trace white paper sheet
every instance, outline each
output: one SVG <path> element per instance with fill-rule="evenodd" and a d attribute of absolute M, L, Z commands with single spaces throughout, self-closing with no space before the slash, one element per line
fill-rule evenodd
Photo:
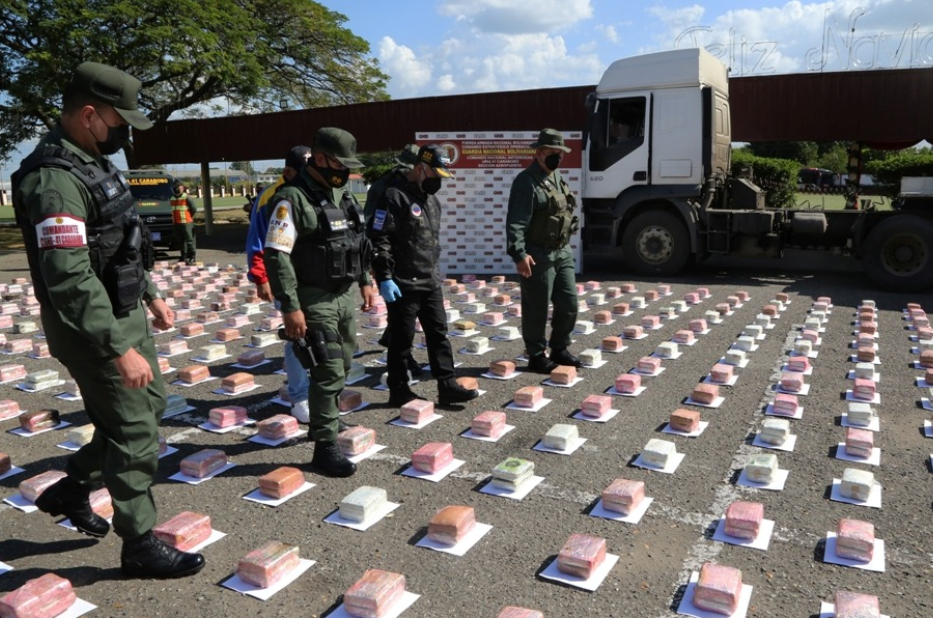
<path fill-rule="evenodd" d="M 539 574 L 543 578 L 548 579 L 586 590 L 591 591 L 597 590 L 620 558 L 616 555 L 607 553 L 604 560 L 589 578 L 585 579 L 561 572 L 557 567 L 557 560 L 556 558 Z"/>
<path fill-rule="evenodd" d="M 245 421 L 226 427 L 221 427 L 209 421 L 203 423 L 197 426 L 201 429 L 213 433 L 224 434 L 246 426 L 255 424 L 256 420 L 247 418 Z"/>
<path fill-rule="evenodd" d="M 415 603 L 421 596 L 406 590 L 400 599 L 391 607 L 386 610 L 383 618 L 398 618 L 401 614 Z M 328 614 L 328 618 L 354 618 L 345 609 L 344 604 L 340 604 L 332 613 Z"/>
<path fill-rule="evenodd" d="M 632 524 L 638 524 L 653 501 L 652 497 L 645 497 L 639 505 L 627 515 L 614 511 L 607 510 L 604 506 L 603 500 L 599 499 L 597 503 L 591 511 L 589 516 Z"/>
<path fill-rule="evenodd" d="M 795 434 L 790 434 L 782 445 L 769 444 L 761 440 L 760 432 L 756 432 L 752 445 L 758 447 L 789 452 L 793 452 L 796 443 L 797 435 Z"/>
<path fill-rule="evenodd" d="M 779 469 L 774 472 L 771 482 L 766 484 L 758 483 L 750 480 L 744 468 L 740 473 L 740 475 L 736 482 L 739 486 L 772 491 L 782 491 L 789 475 L 789 470 L 783 469 Z"/>
<path fill-rule="evenodd" d="M 522 407 L 515 405 L 513 401 L 506 405 L 504 409 L 511 410 L 521 411 L 528 412 L 537 412 L 550 403 L 552 400 L 547 398 L 543 398 L 537 402 L 534 407 L 530 408 Z"/>
<path fill-rule="evenodd" d="M 249 595 L 261 600 L 265 601 L 284 588 L 293 582 L 306 571 L 316 564 L 315 560 L 300 559 L 299 564 L 294 570 L 287 574 L 278 582 L 274 585 L 268 588 L 260 588 L 247 583 L 240 579 L 238 575 L 234 574 L 233 576 L 221 583 L 221 586 L 240 593 Z"/>
<path fill-rule="evenodd" d="M 400 427 L 415 429 L 421 429 L 433 422 L 444 417 L 435 413 L 430 417 L 418 424 L 414 424 L 403 421 L 399 416 L 388 422 L 391 424 Z"/>
<path fill-rule="evenodd" d="M 268 439 L 257 434 L 250 437 L 247 441 L 267 446 L 274 447 L 278 446 L 290 440 L 302 437 L 308 433 L 307 430 L 299 429 L 298 431 L 278 439 Z"/>
<path fill-rule="evenodd" d="M 315 487 L 315 484 L 306 481 L 305 483 L 294 492 L 280 499 L 273 498 L 264 494 L 257 488 L 242 498 L 246 500 L 268 506 L 276 507 Z"/>
<path fill-rule="evenodd" d="M 671 428 L 670 423 L 665 424 L 662 429 L 662 433 L 687 437 L 695 438 L 700 436 L 710 424 L 708 421 L 700 421 L 697 429 L 692 432 L 685 432 Z"/>
<path fill-rule="evenodd" d="M 880 463 L 881 449 L 877 447 L 872 448 L 871 455 L 867 458 L 856 457 L 849 454 L 845 447 L 845 443 L 838 443 L 837 445 L 835 458 L 840 460 L 861 463 L 873 466 L 878 466 Z"/>
<path fill-rule="evenodd" d="M 62 429 L 71 425 L 71 423 L 64 421 L 60 421 L 56 426 L 47 428 L 34 432 L 29 432 L 19 427 L 8 430 L 8 433 L 28 438 L 52 431 L 56 431 Z"/>
<path fill-rule="evenodd" d="M 193 477 L 179 472 L 169 477 L 169 479 L 193 485 L 197 485 L 214 477 L 236 466 L 236 463 L 228 461 L 226 465 L 206 476 L 202 478 Z"/>
<path fill-rule="evenodd" d="M 416 547 L 421 547 L 444 553 L 462 557 L 484 536 L 493 528 L 491 525 L 477 522 L 474 527 L 467 535 L 454 545 L 443 545 L 425 536 L 416 543 Z"/>
<path fill-rule="evenodd" d="M 831 531 L 827 533 L 823 561 L 829 563 L 865 570 L 877 572 L 885 572 L 885 545 L 883 540 L 879 539 L 874 540 L 872 559 L 866 563 L 857 561 L 839 556 L 836 551 L 837 533 Z"/>
<path fill-rule="evenodd" d="M 423 472 L 415 468 L 411 465 L 400 473 L 401 475 L 409 477 L 427 480 L 433 482 L 440 482 L 454 471 L 464 465 L 465 461 L 457 459 L 453 459 L 447 466 L 433 473 Z"/>
<path fill-rule="evenodd" d="M 360 531 L 365 531 L 380 521 L 387 515 L 399 507 L 400 504 L 390 502 L 386 502 L 384 506 L 370 517 L 361 522 L 357 522 L 346 519 L 340 516 L 339 508 L 334 511 L 324 519 L 325 522 Z"/>
<path fill-rule="evenodd" d="M 541 384 L 554 387 L 563 388 L 572 388 L 584 380 L 583 377 L 578 376 L 569 384 L 559 384 L 553 381 L 549 378 L 543 381 Z"/>
<path fill-rule="evenodd" d="M 846 497 L 841 494 L 841 479 L 833 478 L 830 499 L 836 501 L 850 504 L 875 508 L 882 508 L 882 487 L 877 481 L 871 490 L 867 501 L 859 501 Z"/>
<path fill-rule="evenodd" d="M 642 458 L 640 453 L 632 464 L 633 465 L 645 469 L 659 472 L 667 474 L 673 474 L 685 457 L 685 453 L 677 453 L 668 457 L 668 461 L 664 468 L 660 468 L 647 464 Z"/>
<path fill-rule="evenodd" d="M 648 388 L 642 384 L 641 386 L 637 387 L 634 392 L 630 393 L 624 393 L 619 391 L 613 386 L 609 387 L 604 393 L 612 396 L 631 397 L 637 397 L 643 393 Z"/>
<path fill-rule="evenodd" d="M 559 450 L 548 447 L 543 444 L 543 441 L 539 441 L 533 448 L 533 450 L 562 455 L 570 455 L 580 448 L 579 447 L 586 442 L 586 438 L 578 437 L 569 444 L 566 450 Z"/>
<path fill-rule="evenodd" d="M 480 493 L 517 500 L 521 500 L 525 497 L 539 484 L 544 480 L 544 477 L 537 476 L 533 476 L 516 491 L 510 491 L 493 485 L 489 476 L 489 482 L 479 489 Z"/>
<path fill-rule="evenodd" d="M 575 411 L 577 412 L 571 417 L 575 419 L 589 422 L 606 423 L 620 413 L 620 409 L 609 409 L 605 414 L 600 417 L 592 417 L 584 415 L 580 410 Z"/>
<path fill-rule="evenodd" d="M 725 397 L 723 396 L 717 396 L 712 402 L 708 404 L 695 401 L 691 396 L 689 396 L 683 400 L 683 404 L 714 409 L 718 408 L 724 403 Z"/>
<path fill-rule="evenodd" d="M 717 613 L 704 610 L 697 607 L 693 604 L 693 600 L 696 586 L 699 576 L 699 572 L 692 572 L 687 589 L 677 610 L 677 614 L 692 616 L 695 618 L 723 618 L 722 614 Z M 744 584 L 743 583 L 736 611 L 728 617 L 731 618 L 744 618 L 747 614 L 753 589 L 752 585 Z"/>
<path fill-rule="evenodd" d="M 743 547 L 765 551 L 768 549 L 775 524 L 774 520 L 763 519 L 760 525 L 758 535 L 753 539 L 745 539 L 728 535 L 725 531 L 725 517 L 721 517 L 712 538 L 713 540 Z"/>

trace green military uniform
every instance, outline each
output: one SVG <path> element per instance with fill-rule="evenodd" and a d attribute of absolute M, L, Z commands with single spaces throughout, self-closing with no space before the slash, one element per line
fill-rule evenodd
<path fill-rule="evenodd" d="M 307 269 L 307 264 L 296 263 L 297 251 L 293 252 L 289 242 L 296 246 L 319 233 L 322 224 L 309 197 L 295 184 L 301 184 L 314 195 L 330 199 L 331 206 L 351 203 L 358 208 L 358 203 L 353 195 L 344 189 L 334 189 L 319 183 L 303 168 L 295 182 L 283 186 L 268 203 L 270 222 L 264 250 L 264 260 L 273 296 L 281 303 L 281 312 L 286 313 L 303 310 L 308 333 L 316 331 L 339 336 L 342 341 L 326 341 L 327 357 L 310 370 L 311 380 L 308 399 L 310 414 L 309 428 L 312 439 L 317 442 L 332 442 L 336 440 L 339 422 L 338 397 L 344 388 L 346 373 L 350 367 L 356 347 L 356 292 L 351 282 L 328 288 L 309 285 L 301 282 L 297 273 Z M 361 286 L 370 284 L 367 271 L 357 279 Z M 282 241 L 282 230 L 290 230 L 290 241 Z"/>
<path fill-rule="evenodd" d="M 47 289 L 48 303 L 40 298 L 42 323 L 51 355 L 60 360 L 80 387 L 88 416 L 95 427 L 94 439 L 72 455 L 65 468 L 69 476 L 83 485 L 102 480 L 110 491 L 114 508 L 113 527 L 122 538 L 133 538 L 149 531 L 156 523 L 156 510 L 150 487 L 157 465 L 159 423 L 165 408 L 165 393 L 144 308 L 138 299 L 130 312 L 115 317 L 112 302 L 101 278 L 94 272 L 84 229 L 106 223 L 86 185 L 69 170 L 44 165 L 17 179 L 14 203 L 24 234 L 38 235 L 38 254 L 29 258 L 34 281 L 38 272 Z M 133 347 L 147 360 L 156 379 L 143 388 L 125 388 L 113 361 Z M 69 141 L 61 127 L 57 127 L 41 140 L 37 150 L 49 145 L 61 146 L 93 169 L 107 169 L 105 157 L 96 158 Z M 145 301 L 160 297 L 156 288 L 146 276 Z"/>
<path fill-rule="evenodd" d="M 575 224 L 573 197 L 558 170 L 549 174 L 535 161 L 513 180 L 509 198 L 507 218 L 507 252 L 516 263 L 529 255 L 536 261 L 530 278 L 520 277 L 523 338 L 529 358 L 543 354 L 547 345 L 553 350 L 564 350 L 569 346 L 578 311 L 575 276 L 575 262 L 569 243 L 570 234 Z M 549 300 L 553 305 L 552 331 L 549 343 L 546 336 Z"/>

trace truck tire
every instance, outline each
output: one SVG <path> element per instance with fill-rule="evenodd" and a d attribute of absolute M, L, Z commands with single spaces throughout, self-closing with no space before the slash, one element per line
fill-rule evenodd
<path fill-rule="evenodd" d="M 689 235 L 685 226 L 678 216 L 663 211 L 647 211 L 638 215 L 626 225 L 622 240 L 622 250 L 625 262 L 635 273 L 647 275 L 674 275 L 685 267 L 690 257 Z"/>
<path fill-rule="evenodd" d="M 869 234 L 864 245 L 863 258 L 866 272 L 871 280 L 881 288 L 899 292 L 920 291 L 933 286 L 933 222 L 915 215 L 894 215 L 880 222 Z"/>

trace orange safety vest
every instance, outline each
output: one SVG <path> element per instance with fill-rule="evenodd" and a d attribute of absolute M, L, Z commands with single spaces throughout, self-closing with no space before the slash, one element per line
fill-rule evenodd
<path fill-rule="evenodd" d="M 173 195 L 170 202 L 172 211 L 173 224 L 181 224 L 192 223 L 193 221 L 191 214 L 188 208 L 188 194 L 184 193 L 180 196 L 176 197 Z"/>

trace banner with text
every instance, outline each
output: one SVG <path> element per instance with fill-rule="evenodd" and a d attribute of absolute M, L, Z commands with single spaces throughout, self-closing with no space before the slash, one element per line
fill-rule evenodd
<path fill-rule="evenodd" d="M 459 133 L 454 132 L 418 133 L 415 138 L 418 145 L 437 144 L 448 152 L 455 177 L 444 180 L 443 187 L 437 194 L 443 213 L 441 224 L 441 270 L 443 274 L 509 275 L 515 273 L 514 263 L 506 253 L 506 219 L 509 193 L 513 179 L 532 162 L 534 150 L 530 145 L 537 139 L 538 131 L 517 132 L 481 132 Z M 572 150 L 563 157 L 559 170 L 580 205 L 582 184 L 582 133 L 578 131 L 563 131 L 566 145 Z M 571 240 L 578 274 L 581 267 L 581 244 L 579 230 Z M 578 212 L 581 222 L 583 213 Z"/>

